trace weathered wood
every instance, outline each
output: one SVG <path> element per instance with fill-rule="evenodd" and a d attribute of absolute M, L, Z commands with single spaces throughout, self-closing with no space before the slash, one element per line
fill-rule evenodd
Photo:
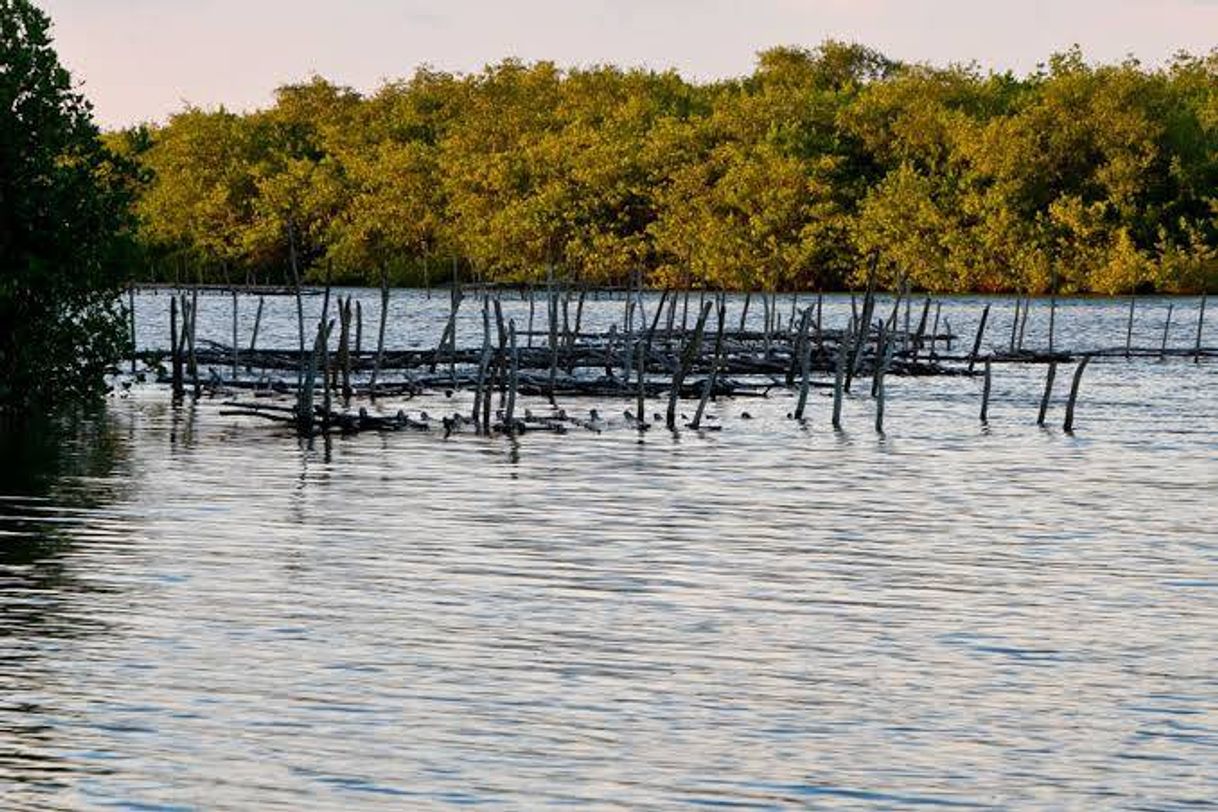
<path fill-rule="evenodd" d="M 1207 299 L 1207 294 L 1203 292 L 1201 296 L 1197 326 L 1195 348 L 1194 363 L 1200 363 L 1201 358 L 1203 329 Z"/>
<path fill-rule="evenodd" d="M 137 350 L 136 315 L 135 311 L 134 284 L 128 284 L 128 307 L 130 327 L 130 344 L 131 350 L 130 367 L 130 371 L 133 376 L 136 372 Z"/>
<path fill-rule="evenodd" d="M 1019 332 L 1016 347 L 1016 351 L 1022 351 L 1027 321 L 1031 306 L 1031 295 L 1024 296 L 1024 303 L 1022 315 L 1020 321 Z"/>
<path fill-rule="evenodd" d="M 508 332 L 511 360 L 509 376 L 508 397 L 504 415 L 504 423 L 506 430 L 509 434 L 516 434 L 515 407 L 519 382 L 519 370 L 520 364 L 515 324 L 514 320 L 508 320 Z"/>
<path fill-rule="evenodd" d="M 183 393 L 182 358 L 181 347 L 178 330 L 178 297 L 175 295 L 170 298 L 170 328 L 171 350 L 171 377 L 172 395 L 175 400 L 181 399 Z"/>
<path fill-rule="evenodd" d="M 234 288 L 231 295 L 232 307 L 232 376 L 233 380 L 237 380 L 239 373 L 238 313 L 238 297 L 237 292 Z"/>
<path fill-rule="evenodd" d="M 384 344 L 390 298 L 387 269 L 382 267 L 380 276 L 381 286 L 381 302 L 377 348 L 374 364 L 369 384 L 370 398 L 375 402 L 376 396 L 376 387 L 384 352 Z"/>
<path fill-rule="evenodd" d="M 1057 361 L 1050 361 L 1047 371 L 1045 385 L 1040 403 L 1037 424 L 1040 427 L 1045 425 L 1048 408 L 1050 404 L 1057 366 Z"/>
<path fill-rule="evenodd" d="M 256 312 L 255 320 L 249 346 L 249 353 L 255 353 L 257 346 L 257 340 L 261 323 L 265 300 L 263 296 L 259 296 L 258 305 Z"/>
<path fill-rule="evenodd" d="M 1090 356 L 1084 356 L 1077 366 L 1074 375 L 1067 403 L 1065 417 L 1063 425 L 1063 430 L 1068 433 L 1072 433 L 1074 425 L 1075 406 L 1083 373 L 1090 361 Z"/>
<path fill-rule="evenodd" d="M 810 382 L 810 372 L 811 344 L 808 339 L 808 333 L 809 325 L 813 309 L 809 307 L 804 310 L 800 323 L 797 345 L 800 358 L 801 370 L 801 382 L 798 399 L 794 415 L 795 420 L 803 420 L 806 406 Z"/>
<path fill-rule="evenodd" d="M 983 425 L 988 424 L 988 409 L 991 392 L 992 371 L 991 370 L 991 361 L 987 359 L 984 365 L 984 374 L 983 393 L 980 414 L 980 421 Z"/>
<path fill-rule="evenodd" d="M 1159 357 L 1161 361 L 1166 356 L 1168 340 L 1174 306 L 1174 303 L 1169 303 L 1168 310 L 1165 321 L 1162 336 L 1162 340 Z"/>
<path fill-rule="evenodd" d="M 974 368 L 975 362 L 978 356 L 986 327 L 991 306 L 987 303 L 983 310 L 981 318 L 974 342 L 972 350 L 969 356 L 968 367 L 968 372 L 972 373 Z"/>
<path fill-rule="evenodd" d="M 841 430 L 841 416 L 845 374 L 848 363 L 848 349 L 850 342 L 847 336 L 839 342 L 835 375 L 833 408 L 832 413 L 832 425 L 835 430 Z"/>
<path fill-rule="evenodd" d="M 685 377 L 687 376 L 698 354 L 706 321 L 711 307 L 711 303 L 706 303 L 703 308 L 697 320 L 693 335 L 688 341 L 682 355 L 679 368 L 674 375 L 670 391 L 666 421 L 667 428 L 676 431 L 677 403 Z"/>
<path fill-rule="evenodd" d="M 718 317 L 718 322 L 715 342 L 710 371 L 705 382 L 701 398 L 690 427 L 697 431 L 700 427 L 707 403 L 714 389 L 722 355 L 726 316 L 726 298 L 721 296 L 717 305 Z M 640 416 L 642 411 L 640 406 Z"/>
<path fill-rule="evenodd" d="M 1011 332 L 1009 346 L 1009 351 L 1013 354 L 1016 350 L 1016 346 L 1020 316 L 1022 297 L 1016 295 L 1014 314 L 1011 328 Z"/>
<path fill-rule="evenodd" d="M 1131 296 L 1127 327 L 1125 347 L 1125 355 L 1126 359 L 1130 359 L 1133 326 L 1134 322 L 1136 303 L 1136 296 Z"/>

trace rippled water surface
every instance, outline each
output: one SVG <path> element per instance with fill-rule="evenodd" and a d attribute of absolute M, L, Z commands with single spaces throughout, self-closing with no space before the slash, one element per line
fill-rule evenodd
<path fill-rule="evenodd" d="M 484 803 L 492 808 L 589 807 L 1201 809 L 1218 797 L 1218 363 L 1115 359 L 1094 362 L 1085 374 L 1074 436 L 1060 431 L 1064 367 L 1047 429 L 1034 426 L 1043 368 L 997 366 L 988 428 L 978 424 L 980 381 L 958 378 L 890 379 L 885 436 L 872 430 L 873 403 L 860 391 L 846 403 L 844 433 L 828 428 L 828 397 L 815 389 L 806 425 L 787 420 L 789 393 L 711 404 L 720 432 L 638 433 L 611 423 L 608 431 L 503 438 L 413 433 L 364 435 L 305 445 L 272 425 L 220 414 L 219 399 L 175 406 L 153 385 L 111 400 L 105 418 L 55 437 L 6 433 L 0 453 L 0 809 L 408 809 Z M 1123 345 L 1128 305 L 1076 301 L 1058 311 L 1057 340 L 1066 347 Z M 447 301 L 399 293 L 389 345 L 433 344 Z M 168 297 L 144 296 L 138 305 L 141 345 L 158 346 Z M 1167 302 L 1141 303 L 1133 343 L 1159 346 Z M 268 345 L 293 346 L 296 327 L 283 300 L 264 325 Z M 200 332 L 224 341 L 230 302 L 205 296 Z M 1198 302 L 1176 300 L 1172 345 L 1191 345 Z M 981 305 L 961 300 L 943 307 L 957 332 L 971 337 Z M 441 413 L 469 404 L 439 395 L 384 406 Z M 992 342 L 1005 344 L 1012 303 L 994 302 Z M 590 322 L 621 317 L 621 301 L 589 304 Z M 1027 343 L 1044 343 L 1039 304 Z M 254 308 L 242 302 L 241 333 L 247 341 Z M 622 403 L 565 403 L 620 414 Z M 850 306 L 834 299 L 825 312 L 838 319 Z M 376 293 L 365 293 L 366 319 L 376 312 Z"/>

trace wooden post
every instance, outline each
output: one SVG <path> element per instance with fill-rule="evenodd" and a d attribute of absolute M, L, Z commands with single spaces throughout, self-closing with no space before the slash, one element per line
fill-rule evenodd
<path fill-rule="evenodd" d="M 331 416 L 332 392 L 330 385 L 330 366 L 329 341 L 331 320 L 329 320 L 329 307 L 331 295 L 331 287 L 327 280 L 324 295 L 321 323 L 326 326 L 321 348 L 322 360 L 321 364 L 323 391 L 323 420 L 322 425 L 323 431 L 328 431 Z"/>
<path fill-rule="evenodd" d="M 1073 379 L 1070 392 L 1067 403 L 1066 412 L 1063 428 L 1066 433 L 1073 433 L 1074 415 L 1075 406 L 1082 376 L 1090 360 L 1090 356 L 1084 356 L 1076 368 Z"/>
<path fill-rule="evenodd" d="M 667 428 L 676 431 L 677 403 L 684 380 L 696 359 L 698 354 L 707 317 L 711 308 L 711 303 L 707 302 L 704 306 L 697 320 L 693 335 L 687 342 L 677 371 L 673 376 L 666 419 Z"/>
<path fill-rule="evenodd" d="M 1194 362 L 1199 364 L 1201 356 L 1203 329 L 1207 298 L 1207 294 L 1203 292 L 1201 297 L 1199 313 L 1197 325 L 1195 349 Z"/>
<path fill-rule="evenodd" d="M 517 346 L 516 330 L 514 320 L 509 319 L 508 326 L 508 332 L 511 360 L 507 403 L 505 409 L 505 426 L 509 435 L 514 435 L 516 431 L 514 412 L 518 386 L 519 356 Z M 530 302 L 532 297 L 530 292 Z"/>
<path fill-rule="evenodd" d="M 376 386 L 383 357 L 386 326 L 390 299 L 387 270 L 382 266 L 381 271 L 381 308 L 379 324 L 377 349 L 369 385 L 369 396 L 374 402 L 376 398 Z"/>
<path fill-rule="evenodd" d="M 1131 296 L 1129 313 L 1127 327 L 1127 332 L 1125 346 L 1125 358 L 1129 359 L 1131 355 L 1131 349 L 1132 333 L 1135 313 L 1136 301 L 1136 296 Z"/>
<path fill-rule="evenodd" d="M 300 436 L 309 437 L 313 435 L 314 414 L 313 399 L 315 379 L 318 365 L 318 361 L 328 340 L 331 325 L 324 321 L 319 322 L 317 334 L 305 373 L 302 385 L 298 393 L 297 416 L 297 431 Z M 328 413 L 324 418 L 328 420 Z"/>
<path fill-rule="evenodd" d="M 1029 293 L 1024 299 L 1023 311 L 1020 320 L 1018 336 L 1016 344 L 1016 350 L 1022 352 L 1022 348 L 1023 344 L 1027 320 L 1031 305 L 1031 297 Z"/>
<path fill-rule="evenodd" d="M 483 405 L 484 399 L 489 400 L 489 392 L 484 393 L 484 388 L 487 371 L 490 360 L 490 345 L 489 312 L 486 299 L 484 294 L 483 299 L 483 340 L 475 387 L 475 397 L 471 417 L 478 434 L 489 433 L 488 428 L 483 421 Z"/>
<path fill-rule="evenodd" d="M 1160 360 L 1165 358 L 1174 305 L 1173 303 L 1169 303 L 1168 310 L 1164 326 L 1160 354 Z"/>
<path fill-rule="evenodd" d="M 533 346 L 533 336 L 535 309 L 534 287 L 529 284 L 528 289 L 529 315 L 528 320 L 526 346 L 530 348 Z"/>
<path fill-rule="evenodd" d="M 134 283 L 129 283 L 128 290 L 128 305 L 130 321 L 130 333 L 131 353 L 130 366 L 131 374 L 134 375 L 136 371 L 137 340 L 136 335 L 136 321 L 134 291 Z"/>
<path fill-rule="evenodd" d="M 172 395 L 175 400 L 180 399 L 183 394 L 182 367 L 182 355 L 177 323 L 178 319 L 178 299 L 176 294 L 171 296 L 170 305 L 171 360 L 171 369 Z"/>
<path fill-rule="evenodd" d="M 193 395 L 197 398 L 200 394 L 200 384 L 197 361 L 196 348 L 196 337 L 198 302 L 198 287 L 192 287 L 191 295 L 189 320 L 187 333 L 188 343 L 188 369 L 193 385 Z"/>
<path fill-rule="evenodd" d="M 1050 402 L 1056 373 L 1057 365 L 1057 361 L 1050 361 L 1047 372 L 1045 386 L 1040 404 L 1037 422 L 1037 426 L 1044 426 L 1046 419 L 1047 412 Z"/>
<path fill-rule="evenodd" d="M 726 297 L 722 296 L 718 304 L 718 321 L 715 345 L 710 372 L 705 383 L 702 396 L 690 427 L 696 430 L 700 428 L 700 424 L 708 401 L 716 383 L 718 370 L 722 353 L 726 316 Z"/>
<path fill-rule="evenodd" d="M 751 300 L 751 290 L 746 292 L 746 294 L 741 313 L 739 331 L 743 333 L 746 328 L 746 324 L 749 307 Z"/>
<path fill-rule="evenodd" d="M 876 351 L 873 366 L 871 393 L 873 399 L 878 398 L 879 392 L 880 380 L 883 372 L 882 367 L 883 358 L 891 332 L 884 321 L 880 320 L 877 325 Z"/>
<path fill-rule="evenodd" d="M 1011 329 L 1011 333 L 1009 345 L 1009 351 L 1013 354 L 1016 349 L 1016 345 L 1020 316 L 1022 297 L 1017 295 L 1015 305 L 1014 315 Z"/>
<path fill-rule="evenodd" d="M 877 349 L 875 387 L 876 408 L 875 429 L 878 434 L 884 434 L 884 427 L 886 392 L 885 379 L 886 369 L 890 355 L 890 346 L 895 344 L 891 335 L 885 336 L 881 328 L 880 336 L 877 340 Z"/>
<path fill-rule="evenodd" d="M 355 306 L 355 351 L 358 356 L 362 351 L 362 306 L 360 301 L 356 299 Z"/>
<path fill-rule="evenodd" d="M 494 353 L 490 327 L 491 307 L 489 293 L 484 293 L 484 341 L 488 366 L 483 376 L 484 384 L 482 403 L 482 413 L 480 423 L 483 433 L 488 436 L 492 434 L 491 411 L 493 384 L 491 377 L 494 371 Z"/>
<path fill-rule="evenodd" d="M 986 359 L 984 369 L 984 377 L 983 394 L 980 415 L 980 421 L 983 425 L 988 424 L 988 408 L 991 391 L 991 361 Z"/>
<path fill-rule="evenodd" d="M 340 305 L 340 338 L 338 352 L 342 378 L 341 391 L 345 406 L 349 404 L 352 395 L 351 384 L 351 354 L 350 350 L 352 311 L 352 297 L 348 296 L 345 305 Z"/>
<path fill-rule="evenodd" d="M 1051 305 L 1048 340 L 1048 349 L 1049 353 L 1054 353 L 1054 347 L 1055 322 L 1056 310 L 1056 295 L 1051 296 Z"/>
<path fill-rule="evenodd" d="M 936 302 L 934 321 L 931 333 L 930 348 L 929 354 L 932 359 L 936 357 L 936 344 L 938 335 L 941 311 L 941 302 Z"/>
<path fill-rule="evenodd" d="M 991 306 L 987 304 L 984 309 L 975 339 L 973 347 L 969 357 L 968 372 L 972 373 L 982 342 Z"/>
<path fill-rule="evenodd" d="M 238 336 L 238 294 L 235 287 L 232 292 L 232 372 L 234 382 L 238 379 L 239 359 Z"/>
<path fill-rule="evenodd" d="M 558 303 L 553 281 L 553 270 L 552 265 L 548 271 L 548 292 L 549 328 L 549 338 L 551 354 L 551 361 L 549 377 L 549 398 L 551 405 L 556 405 L 555 393 L 556 389 L 558 358 Z"/>
<path fill-rule="evenodd" d="M 810 383 L 810 369 L 811 345 L 808 339 L 808 332 L 809 324 L 812 314 L 812 310 L 810 306 L 804 310 L 800 323 L 797 343 L 800 359 L 802 377 L 797 405 L 794 414 L 796 420 L 803 420 Z"/>
<path fill-rule="evenodd" d="M 298 360 L 297 381 L 298 390 L 302 386 L 305 375 L 306 356 L 305 351 L 305 330 L 301 284 L 301 279 L 298 266 L 294 232 L 294 221 L 290 220 L 288 226 L 290 267 L 293 275 L 295 297 L 298 321 L 299 356 Z"/>
<path fill-rule="evenodd" d="M 256 346 L 264 305 L 264 297 L 260 296 L 259 298 L 253 330 L 249 347 L 249 353 L 252 355 L 256 350 Z"/>
<path fill-rule="evenodd" d="M 848 330 L 842 337 L 838 347 L 838 353 L 835 376 L 832 421 L 833 429 L 841 430 L 841 417 L 844 377 L 847 364 L 849 339 L 848 338 Z"/>
<path fill-rule="evenodd" d="M 648 343 L 641 340 L 637 343 L 637 389 L 636 394 L 638 430 L 642 433 L 647 427 L 645 420 L 645 377 L 648 348 Z"/>

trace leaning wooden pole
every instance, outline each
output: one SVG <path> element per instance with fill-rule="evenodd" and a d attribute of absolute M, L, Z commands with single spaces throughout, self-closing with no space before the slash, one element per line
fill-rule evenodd
<path fill-rule="evenodd" d="M 1073 433 L 1075 406 L 1082 377 L 1085 370 L 1090 360 L 1091 356 L 1084 356 L 1076 368 L 1073 379 L 1067 403 L 1065 417 L 1063 425 L 1063 430 L 1068 433 Z"/>
<path fill-rule="evenodd" d="M 980 350 L 990 310 L 990 306 L 988 303 L 983 310 L 982 316 L 980 322 L 975 338 L 972 350 L 969 357 L 968 368 L 969 373 L 973 372 L 974 366 Z"/>
<path fill-rule="evenodd" d="M 718 303 L 718 321 L 715 344 L 710 372 L 705 382 L 701 398 L 690 427 L 695 430 L 699 429 L 707 403 L 716 384 L 718 370 L 722 354 L 724 338 L 726 314 L 726 300 L 723 296 Z"/>
<path fill-rule="evenodd" d="M 1174 303 L 1169 303 L 1168 311 L 1166 317 L 1163 329 L 1161 347 L 1159 357 L 1161 361 L 1166 354 L 1173 311 L 1174 307 Z"/>
<path fill-rule="evenodd" d="M 677 403 L 685 378 L 694 364 L 699 352 L 706 321 L 712 305 L 709 301 L 705 303 L 697 320 L 692 337 L 687 342 L 677 372 L 673 375 L 666 418 L 666 424 L 669 430 L 676 431 Z"/>
<path fill-rule="evenodd" d="M 1046 377 L 1045 385 L 1040 403 L 1037 422 L 1037 426 L 1044 426 L 1046 421 L 1047 412 L 1050 405 L 1057 367 L 1057 361 L 1051 361 L 1048 366 Z"/>

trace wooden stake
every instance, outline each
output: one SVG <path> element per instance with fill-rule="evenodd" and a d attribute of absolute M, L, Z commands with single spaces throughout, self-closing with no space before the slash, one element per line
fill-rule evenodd
<path fill-rule="evenodd" d="M 839 344 L 834 387 L 834 397 L 832 417 L 832 427 L 839 431 L 841 427 L 841 417 L 844 380 L 848 356 L 848 347 L 850 343 L 848 331 Z"/>
<path fill-rule="evenodd" d="M 130 366 L 131 374 L 134 375 L 136 371 L 136 359 L 137 349 L 136 326 L 135 304 L 134 293 L 134 284 L 129 282 L 128 289 L 128 303 L 130 326 L 130 337 L 131 353 Z"/>
<path fill-rule="evenodd" d="M 1168 310 L 1163 330 L 1162 341 L 1159 359 L 1161 360 L 1165 357 L 1174 306 L 1174 303 L 1169 303 Z"/>
<path fill-rule="evenodd" d="M 238 379 L 239 359 L 238 336 L 238 295 L 235 287 L 232 292 L 232 376 L 234 381 Z"/>
<path fill-rule="evenodd" d="M 986 359 L 984 369 L 984 376 L 983 395 L 980 414 L 980 421 L 983 425 L 988 424 L 988 408 L 991 391 L 991 361 Z"/>
<path fill-rule="evenodd" d="M 677 403 L 684 380 L 697 357 L 699 351 L 705 324 L 712 304 L 708 302 L 704 306 L 697 320 L 693 335 L 687 342 L 677 372 L 673 377 L 668 406 L 666 421 L 667 427 L 671 430 L 676 431 Z"/>
<path fill-rule="evenodd" d="M 382 265 L 381 272 L 381 310 L 380 314 L 377 349 L 369 385 L 369 395 L 372 401 L 376 400 L 376 386 L 383 357 L 385 335 L 390 297 L 387 271 Z"/>
<path fill-rule="evenodd" d="M 1075 371 L 1067 404 L 1065 417 L 1063 428 L 1066 433 L 1073 433 L 1074 416 L 1075 406 L 1082 376 L 1090 360 L 1090 356 L 1084 356 Z"/>
<path fill-rule="evenodd" d="M 799 349 L 802 376 L 798 400 L 794 415 L 796 420 L 803 420 L 810 383 L 810 369 L 811 345 L 808 339 L 808 332 L 809 324 L 812 314 L 812 308 L 808 307 L 804 310 L 800 323 L 797 345 Z"/>
<path fill-rule="evenodd" d="M 711 369 L 704 386 L 701 398 L 690 427 L 695 430 L 699 429 L 702 418 L 708 401 L 716 383 L 718 369 L 722 353 L 726 316 L 726 298 L 722 296 L 718 304 L 718 323 L 714 351 L 712 359 Z"/>
<path fill-rule="evenodd" d="M 182 355 L 177 324 L 178 320 L 178 299 L 176 294 L 170 298 L 171 367 L 172 395 L 175 400 L 181 399 L 183 392 L 182 367 Z"/>
<path fill-rule="evenodd" d="M 988 303 L 984 309 L 975 339 L 973 347 L 969 357 L 968 370 L 969 374 L 973 371 L 974 365 L 980 349 L 990 310 L 990 306 Z"/>
<path fill-rule="evenodd" d="M 509 319 L 508 326 L 508 333 L 511 357 L 511 363 L 509 377 L 508 397 L 505 412 L 505 425 L 510 436 L 516 434 L 516 427 L 514 417 L 514 412 L 518 386 L 519 362 L 519 356 L 517 345 L 516 330 L 514 320 Z"/>
<path fill-rule="evenodd" d="M 1199 313 L 1197 325 L 1194 361 L 1196 363 L 1200 363 L 1202 343 L 1203 329 L 1207 298 L 1207 294 L 1203 292 L 1201 297 Z"/>
<path fill-rule="evenodd" d="M 1130 300 L 1130 306 L 1127 327 L 1127 331 L 1125 347 L 1125 358 L 1129 360 L 1131 353 L 1131 345 L 1136 303 L 1136 296 L 1132 296 Z"/>
<path fill-rule="evenodd" d="M 256 344 L 260 327 L 264 304 L 264 297 L 260 296 L 259 298 L 253 330 L 249 347 L 249 353 L 252 355 L 256 350 Z"/>
<path fill-rule="evenodd" d="M 1037 422 L 1038 426 L 1045 426 L 1047 412 L 1050 402 L 1056 373 L 1057 365 L 1057 361 L 1050 361 L 1047 372 L 1045 385 L 1040 405 Z"/>

